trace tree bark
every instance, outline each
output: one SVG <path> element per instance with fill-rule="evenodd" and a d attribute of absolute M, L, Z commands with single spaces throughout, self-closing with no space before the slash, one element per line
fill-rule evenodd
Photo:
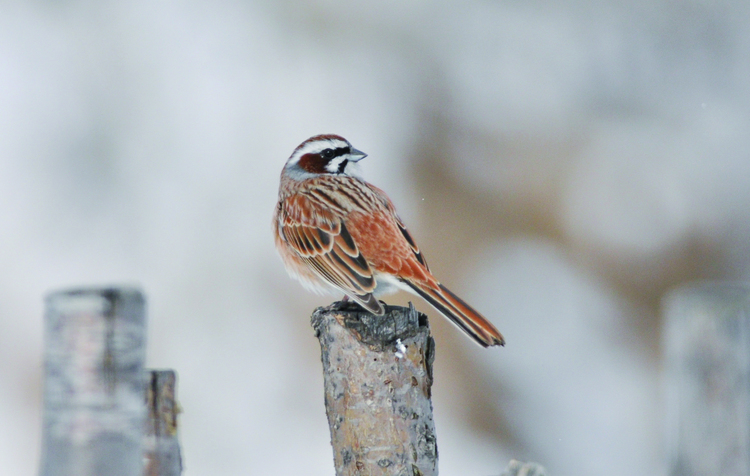
<path fill-rule="evenodd" d="M 330 430 L 337 476 L 432 476 L 438 474 L 437 465 L 438 456 L 431 402 L 432 366 L 434 359 L 434 341 L 430 335 L 426 316 L 417 312 L 410 303 L 410 308 L 387 306 L 385 316 L 376 316 L 351 303 L 335 303 L 329 307 L 316 309 L 311 320 L 320 343 L 324 377 L 325 404 Z"/>

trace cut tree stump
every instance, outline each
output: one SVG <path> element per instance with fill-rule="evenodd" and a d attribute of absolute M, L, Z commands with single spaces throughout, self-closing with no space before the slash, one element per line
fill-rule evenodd
<path fill-rule="evenodd" d="M 438 474 L 437 466 L 438 456 L 431 400 L 432 366 L 434 359 L 434 341 L 430 335 L 426 315 L 417 312 L 410 303 L 410 308 L 387 306 L 385 316 L 376 316 L 351 303 L 334 303 L 313 313 L 311 322 L 320 343 L 324 377 L 325 405 L 330 429 L 336 476 L 433 476 Z"/>

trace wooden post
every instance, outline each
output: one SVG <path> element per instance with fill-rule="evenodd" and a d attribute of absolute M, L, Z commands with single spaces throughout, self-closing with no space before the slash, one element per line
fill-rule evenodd
<path fill-rule="evenodd" d="M 500 476 L 548 476 L 548 472 L 544 467 L 537 463 L 531 462 L 523 462 L 516 460 L 511 460 L 505 470 Z"/>
<path fill-rule="evenodd" d="M 47 296 L 45 322 L 45 368 L 42 460 L 40 470 L 41 476 L 140 476 L 143 472 L 142 443 L 145 416 L 143 366 L 145 354 L 145 302 L 141 293 L 133 289 L 102 288 L 55 292 Z"/>
<path fill-rule="evenodd" d="M 664 338 L 666 361 L 668 446 L 669 470 L 671 475 L 688 476 L 713 474 L 727 476 L 750 475 L 750 287 L 744 284 L 720 283 L 701 283 L 683 287 L 672 292 L 664 300 L 665 327 Z"/>
<path fill-rule="evenodd" d="M 154 371 L 147 372 L 145 399 L 148 413 L 144 443 L 145 476 L 179 476 L 182 471 L 180 448 L 177 436 L 177 416 L 179 412 L 179 407 L 176 401 L 176 373 L 171 370 Z"/>
<path fill-rule="evenodd" d="M 386 306 L 385 316 L 376 316 L 350 303 L 335 303 L 329 307 L 316 309 L 312 317 L 312 325 L 320 342 L 324 376 L 325 403 L 331 434 L 337 476 L 437 476 L 437 446 L 431 405 L 432 364 L 434 359 L 434 342 L 429 332 L 427 317 L 412 308 Z"/>

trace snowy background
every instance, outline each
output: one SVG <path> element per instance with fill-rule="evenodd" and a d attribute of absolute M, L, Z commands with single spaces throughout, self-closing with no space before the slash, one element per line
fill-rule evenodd
<path fill-rule="evenodd" d="M 362 164 L 367 178 L 390 194 L 439 279 L 491 318 L 507 339 L 506 349 L 481 350 L 415 297 L 397 295 L 388 301 L 400 305 L 411 299 L 430 316 L 437 343 L 434 400 L 441 475 L 498 475 L 511 458 L 539 461 L 555 475 L 665 475 L 659 300 L 672 287 L 696 278 L 750 279 L 750 3 L 744 1 L 569 2 L 557 5 L 536 1 L 412 2 L 174 2 L 6 1 L 0 7 L 0 472 L 10 475 L 35 475 L 40 452 L 43 295 L 53 289 L 92 284 L 139 284 L 149 297 L 148 366 L 178 370 L 185 475 L 333 475 L 317 342 L 308 323 L 311 310 L 332 300 L 309 295 L 287 277 L 273 248 L 270 225 L 281 167 L 298 143 L 317 133 L 339 133 L 370 155 Z"/>

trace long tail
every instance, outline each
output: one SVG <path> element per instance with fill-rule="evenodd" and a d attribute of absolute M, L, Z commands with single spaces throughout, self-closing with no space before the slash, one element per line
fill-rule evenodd
<path fill-rule="evenodd" d="M 504 346 L 504 338 L 494 326 L 478 312 L 444 286 L 438 283 L 438 289 L 431 286 L 421 286 L 414 282 L 404 281 L 419 295 L 468 335 L 476 342 L 483 347 L 498 345 Z"/>

